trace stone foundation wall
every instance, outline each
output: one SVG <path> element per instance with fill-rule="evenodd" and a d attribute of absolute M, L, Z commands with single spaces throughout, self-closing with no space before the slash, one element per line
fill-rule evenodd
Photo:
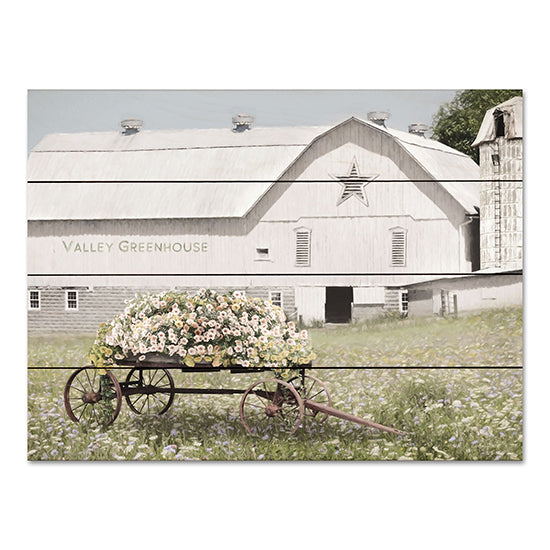
<path fill-rule="evenodd" d="M 29 290 L 40 290 L 40 310 L 28 309 L 27 314 L 27 325 L 29 334 L 65 333 L 92 333 L 96 332 L 100 324 L 110 320 L 124 309 L 126 305 L 126 301 L 132 299 L 136 294 L 162 292 L 167 288 L 152 288 L 142 289 L 134 287 L 57 287 L 49 286 L 47 287 L 29 287 Z M 268 299 L 270 290 L 282 292 L 283 308 L 289 319 L 295 318 L 295 307 L 294 288 L 289 287 L 271 288 L 239 288 L 216 288 L 215 290 L 223 293 L 236 290 L 244 290 L 247 296 Z M 66 290 L 76 290 L 78 294 L 78 310 L 66 310 Z M 195 292 L 200 288 L 176 288 L 176 290 Z"/>

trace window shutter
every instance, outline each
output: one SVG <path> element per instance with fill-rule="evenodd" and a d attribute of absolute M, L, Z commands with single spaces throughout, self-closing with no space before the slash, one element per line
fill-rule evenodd
<path fill-rule="evenodd" d="M 391 254 L 391 266 L 406 266 L 406 234 L 405 230 L 399 229 L 392 231 Z"/>
<path fill-rule="evenodd" d="M 311 248 L 310 244 L 311 239 L 310 238 L 311 234 L 310 231 L 296 231 L 296 266 L 310 266 L 310 254 Z"/>

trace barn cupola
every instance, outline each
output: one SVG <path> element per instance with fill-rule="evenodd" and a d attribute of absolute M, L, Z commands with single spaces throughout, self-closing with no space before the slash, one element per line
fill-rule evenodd
<path fill-rule="evenodd" d="M 234 126 L 233 128 L 233 132 L 242 132 L 248 130 L 250 130 L 253 123 L 254 119 L 251 115 L 245 114 L 239 114 L 232 117 L 232 122 Z"/>
<path fill-rule="evenodd" d="M 123 128 L 122 133 L 124 135 L 132 135 L 138 133 L 141 129 L 143 125 L 143 121 L 138 119 L 126 119 L 121 122 L 121 127 Z"/>
<path fill-rule="evenodd" d="M 386 127 L 386 121 L 389 119 L 390 115 L 388 112 L 382 111 L 370 111 L 367 115 L 369 121 L 380 126 Z"/>
<path fill-rule="evenodd" d="M 423 123 L 413 123 L 408 126 L 408 132 L 415 135 L 422 137 L 425 137 L 425 133 L 429 130 L 428 125 L 427 125 Z"/>

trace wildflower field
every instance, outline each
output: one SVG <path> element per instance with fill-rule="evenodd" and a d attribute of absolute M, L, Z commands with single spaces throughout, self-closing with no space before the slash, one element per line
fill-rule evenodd
<path fill-rule="evenodd" d="M 310 333 L 317 358 L 311 373 L 324 381 L 330 390 L 335 408 L 408 432 L 404 437 L 383 433 L 330 417 L 323 424 L 309 418 L 295 436 L 249 436 L 241 423 L 238 411 L 240 396 L 177 395 L 171 408 L 164 415 L 148 417 L 135 414 L 123 403 L 122 410 L 114 424 L 106 428 L 96 424 L 74 423 L 67 417 L 63 402 L 63 386 L 74 369 L 87 364 L 86 355 L 96 335 L 28 337 L 28 460 L 410 460 L 522 460 L 523 385 L 522 374 L 522 309 L 509 308 L 464 316 L 458 319 L 437 319 L 380 321 L 335 328 L 311 329 Z M 247 388 L 264 374 L 195 373 L 185 366 L 183 371 L 172 369 L 176 387 Z M 126 371 L 116 371 L 117 377 L 124 378 Z M 377 368 L 341 368 L 358 366 Z M 33 367 L 56 367 L 47 370 Z"/>

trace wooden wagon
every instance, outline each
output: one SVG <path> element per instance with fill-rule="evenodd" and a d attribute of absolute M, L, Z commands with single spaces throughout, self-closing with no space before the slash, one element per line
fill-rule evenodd
<path fill-rule="evenodd" d="M 334 409 L 329 391 L 325 384 L 316 377 L 306 373 L 312 364 L 296 366 L 294 376 L 287 380 L 274 377 L 272 368 L 256 367 L 215 367 L 211 364 L 198 363 L 193 367 L 186 367 L 169 356 L 160 354 L 148 354 L 143 361 L 134 357 L 118 360 L 116 366 L 102 374 L 93 364 L 83 367 L 73 372 L 66 384 L 64 391 L 64 401 L 68 416 L 75 422 L 99 420 L 108 425 L 114 422 L 120 412 L 123 398 L 135 414 L 163 414 L 168 411 L 174 400 L 176 394 L 242 395 L 239 408 L 241 421 L 249 434 L 263 433 L 271 430 L 293 434 L 302 426 L 305 418 L 314 417 L 321 423 L 331 416 L 347 420 L 401 436 L 404 432 Z M 181 387 L 176 387 L 171 372 L 174 368 L 188 373 L 228 371 L 232 374 L 251 373 L 271 373 L 244 389 Z M 119 381 L 115 373 L 127 371 L 124 380 Z"/>

